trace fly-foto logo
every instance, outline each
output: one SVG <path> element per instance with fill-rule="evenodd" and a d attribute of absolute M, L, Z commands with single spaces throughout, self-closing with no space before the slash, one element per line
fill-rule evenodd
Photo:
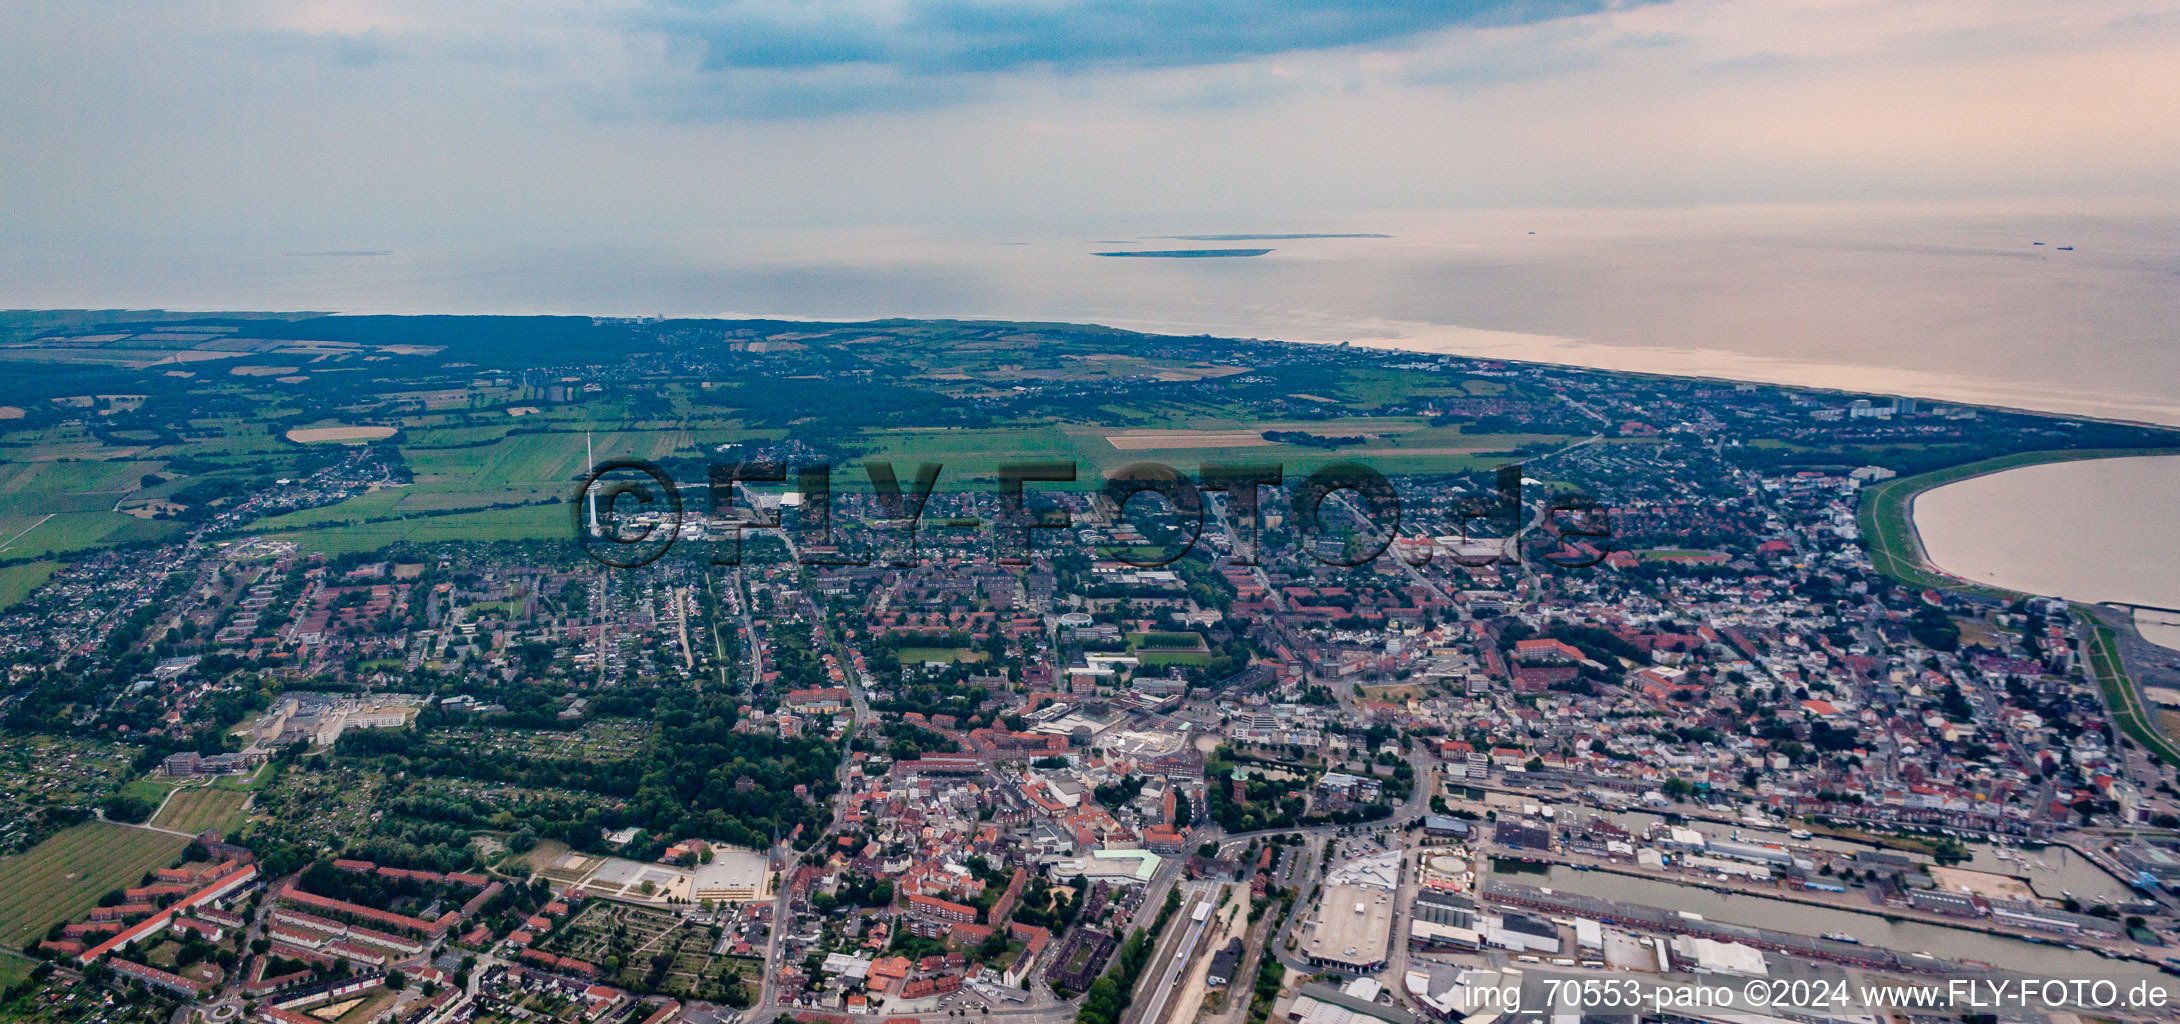
<path fill-rule="evenodd" d="M 1285 490 L 1292 524 L 1310 558 L 1327 565 L 1354 568 L 1392 553 L 1417 566 L 1442 554 L 1434 543 L 1402 533 L 1402 503 L 1390 479 L 1360 461 L 1323 464 L 1292 483 L 1277 463 L 1205 463 L 1194 478 L 1160 462 L 1133 463 L 1104 478 L 1101 488 L 1117 514 L 1146 492 L 1162 498 L 1175 539 L 1157 544 L 1105 544 L 1100 556 L 1141 568 L 1164 566 L 1188 554 L 1205 534 L 1208 491 L 1222 493 L 1234 536 L 1232 562 L 1254 566 L 1265 526 L 1264 492 Z M 799 465 L 792 474 L 796 513 L 793 525 L 764 510 L 751 486 L 787 484 L 789 468 L 779 461 L 708 465 L 706 510 L 726 542 L 710 564 L 740 565 L 743 533 L 774 530 L 801 541 L 796 560 L 812 565 L 914 565 L 917 537 L 944 466 L 922 462 L 906 487 L 889 461 L 866 461 L 861 466 L 887 532 L 904 541 L 882 557 L 862 552 L 835 515 L 832 465 Z M 1535 548 L 1535 559 L 1558 568 L 1586 568 L 1604 561 L 1613 534 L 1608 510 L 1591 499 L 1554 493 L 1532 510 L 1523 500 L 1522 466 L 1499 467 L 1491 494 L 1461 498 L 1446 523 L 1458 545 L 1443 555 L 1462 566 L 1520 565 Z M 598 464 L 583 478 L 571 504 L 577 544 L 593 559 L 612 568 L 635 568 L 659 560 L 681 540 L 690 521 L 681 488 L 657 463 L 619 458 Z M 1048 502 L 1035 508 L 1031 484 L 1065 485 L 1080 479 L 1075 461 L 1002 462 L 997 469 L 998 514 L 989 518 L 949 516 L 950 526 L 989 526 L 1001 564 L 1027 564 L 1036 550 L 1038 532 L 1073 529 L 1071 513 Z M 1312 542 L 1337 535 L 1342 516 L 1351 528 L 1337 546 Z"/>

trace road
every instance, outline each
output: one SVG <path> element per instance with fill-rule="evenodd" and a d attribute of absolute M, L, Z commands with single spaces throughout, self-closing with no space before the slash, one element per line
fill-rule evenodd
<path fill-rule="evenodd" d="M 1226 513 L 1226 497 L 1221 493 L 1213 492 L 1206 495 L 1206 504 L 1213 516 L 1215 523 L 1228 539 L 1228 550 L 1237 556 L 1243 552 L 1242 542 L 1228 520 Z M 1283 613 L 1290 610 L 1283 595 L 1278 588 L 1273 587 L 1261 563 L 1250 566 L 1251 573 L 1274 607 Z M 1255 555 L 1253 544 L 1249 554 Z M 1261 535 L 1256 539 L 1261 542 Z"/>
<path fill-rule="evenodd" d="M 776 996 L 775 979 L 779 971 L 781 937 L 792 924 L 788 878 L 796 866 L 796 854 L 792 846 L 783 843 L 774 847 L 772 857 L 784 866 L 773 905 L 766 946 L 763 983 L 753 1012 L 760 1014 L 773 1012 Z M 832 801 L 832 816 L 825 834 L 835 833 L 842 827 L 849 804 L 847 781 L 849 742 L 871 718 L 865 683 L 847 649 L 835 640 L 832 647 L 846 680 L 851 702 L 851 724 L 841 737 L 842 758 L 836 768 L 836 784 L 839 791 Z M 813 617 L 830 633 L 830 622 L 820 613 Z M 738 607 L 746 609 L 746 603 L 737 600 Z M 751 623 L 750 627 L 754 650 L 754 627 Z M 748 616 L 745 609 L 741 616 L 748 623 Z"/>
<path fill-rule="evenodd" d="M 754 695 L 762 688 L 762 642 L 754 621 L 748 610 L 748 602 L 741 568 L 736 566 L 730 580 L 730 589 L 735 611 L 747 640 L 750 676 L 747 693 Z"/>
<path fill-rule="evenodd" d="M 694 665 L 693 652 L 690 642 L 688 628 L 688 602 L 692 599 L 686 588 L 674 587 L 669 589 L 675 608 L 679 641 L 683 656 L 685 670 L 693 670 Z"/>

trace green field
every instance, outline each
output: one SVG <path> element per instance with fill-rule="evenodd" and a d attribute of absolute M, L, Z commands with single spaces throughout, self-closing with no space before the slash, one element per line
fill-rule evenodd
<path fill-rule="evenodd" d="M 38 587 L 45 584 L 62 563 L 51 561 L 38 561 L 0 567 L 0 610 L 4 610 L 23 600 Z"/>
<path fill-rule="evenodd" d="M 421 487 L 463 490 L 502 490 L 522 493 L 568 494 L 585 468 L 586 435 L 572 430 L 565 432 L 511 435 L 487 446 L 466 448 L 404 448 L 403 453 Z M 599 431 L 588 438 L 599 461 L 615 458 L 664 459 L 689 446 L 690 436 L 683 430 L 658 431 Z"/>
<path fill-rule="evenodd" d="M 159 806 L 176 786 L 172 781 L 158 778 L 139 778 L 126 783 L 119 789 L 119 795 L 140 800 L 154 807 Z"/>
<path fill-rule="evenodd" d="M 87 822 L 59 833 L 23 854 L 0 861 L 0 945 L 15 949 L 42 935 L 52 923 L 74 919 L 89 911 L 108 890 L 135 884 L 146 871 L 173 864 L 190 841 L 183 837 L 104 822 Z"/>
<path fill-rule="evenodd" d="M 242 808 L 248 796 L 244 791 L 213 786 L 178 789 L 151 823 L 158 827 L 196 834 L 210 828 L 217 828 L 224 834 L 238 825 L 242 818 Z"/>
<path fill-rule="evenodd" d="M 2180 764 L 2180 748 L 2158 730 L 2154 713 L 2146 707 L 2126 671 L 2112 631 L 2095 621 L 2087 609 L 2077 606 L 2076 613 L 2092 623 L 2089 650 L 2091 667 L 2111 709 L 2115 722 L 2124 733 L 2154 753 L 2168 765 Z"/>
<path fill-rule="evenodd" d="M 10 558 L 37 557 L 135 541 L 161 539 L 179 530 L 179 524 L 144 519 L 112 511 L 116 504 L 138 492 L 142 476 L 163 468 L 164 462 L 121 459 L 71 461 L 43 458 L 33 461 L 12 461 L 15 455 L 53 456 L 61 450 L 75 451 L 72 440 L 59 447 L 35 445 L 0 452 L 0 555 Z M 95 450 L 110 454 L 124 449 L 107 448 Z"/>
<path fill-rule="evenodd" d="M 264 520 L 260 528 L 270 531 L 309 529 L 328 525 L 385 520 L 471 508 L 481 509 L 494 504 L 537 501 L 556 496 L 543 490 L 534 493 L 505 490 L 484 491 L 437 488 L 399 487 L 374 491 L 332 504 L 305 509 Z"/>
<path fill-rule="evenodd" d="M 1912 522 L 1914 497 L 1926 490 L 1978 476 L 2026 466 L 2101 458 L 2180 454 L 2180 449 L 2159 448 L 2151 449 L 2086 449 L 2025 452 L 1972 462 L 1944 469 L 1885 481 L 1864 491 L 1858 514 L 1859 525 L 1877 571 L 1912 586 L 1977 593 L 2010 600 L 2025 596 L 2009 590 L 1968 582 L 1937 571 L 1928 561 Z"/>
<path fill-rule="evenodd" d="M 0 952 L 0 990 L 10 987 L 27 978 L 37 965 L 37 962 L 8 952 Z"/>
<path fill-rule="evenodd" d="M 575 534 L 569 507 L 564 503 L 527 506 L 324 528 L 278 535 L 278 539 L 294 541 L 304 549 L 332 556 L 376 550 L 398 542 L 428 543 L 450 541 L 494 541 L 572 539 Z"/>
<path fill-rule="evenodd" d="M 868 490 L 868 478 L 860 464 L 864 460 L 891 461 L 900 480 L 912 480 L 916 465 L 927 462 L 943 465 L 939 490 L 968 490 L 970 480 L 994 480 L 1002 463 L 1033 461 L 1071 461 L 1078 464 L 1078 488 L 1092 472 L 1072 439 L 1054 425 L 1040 424 L 986 429 L 939 428 L 914 428 L 867 432 L 857 439 L 856 446 L 865 449 L 854 463 L 835 469 L 834 486 L 842 490 Z M 1043 488 L 1066 489 L 1065 484 L 1039 484 Z"/>
<path fill-rule="evenodd" d="M 37 461 L 0 464 L 0 507 L 10 511 L 47 512 L 109 509 L 117 501 L 138 489 L 141 476 L 162 469 L 163 462 L 113 460 L 109 461 Z"/>
<path fill-rule="evenodd" d="M 976 662 L 988 660 L 988 654 L 968 648 L 904 647 L 895 651 L 899 660 L 903 665 L 913 665 L 927 662 Z"/>
<path fill-rule="evenodd" d="M 0 539 L 0 554 L 10 558 L 47 556 L 103 546 L 162 539 L 181 530 L 179 523 L 144 519 L 111 511 L 67 511 L 50 514 L 40 513 L 20 520 L 20 524 Z"/>
<path fill-rule="evenodd" d="M 1185 647 L 1191 651 L 1203 648 L 1203 636 L 1194 632 L 1131 632 L 1127 637 L 1127 643 L 1133 643 L 1138 647 Z"/>
<path fill-rule="evenodd" d="M 1233 409 L 1241 418 L 1195 416 L 1164 422 L 1133 421 L 1108 407 L 1117 426 L 1075 424 L 1065 428 L 1077 447 L 1100 471 L 1110 473 L 1126 465 L 1144 461 L 1164 463 L 1193 476 L 1204 463 L 1280 463 L 1289 477 L 1301 477 L 1331 462 L 1362 461 L 1384 474 L 1441 475 L 1493 468 L 1513 460 L 1512 452 L 1525 446 L 1560 448 L 1581 438 L 1555 434 L 1464 434 L 1458 426 L 1432 427 L 1418 417 L 1340 418 L 1294 422 L 1265 420 L 1246 415 L 1249 409 Z M 1198 444 L 1203 438 L 1174 437 L 1175 447 L 1119 449 L 1107 439 L 1122 430 L 1148 428 L 1255 435 L 1268 431 L 1295 430 L 1323 436 L 1370 436 L 1365 444 L 1334 448 L 1286 443 Z"/>

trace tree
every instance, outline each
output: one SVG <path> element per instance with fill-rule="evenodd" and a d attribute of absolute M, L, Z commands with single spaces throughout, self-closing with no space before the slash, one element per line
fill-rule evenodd
<path fill-rule="evenodd" d="M 148 819 L 156 809 L 155 805 L 146 800 L 132 796 L 116 793 L 105 798 L 100 805 L 108 819 L 134 824 L 141 823 Z"/>

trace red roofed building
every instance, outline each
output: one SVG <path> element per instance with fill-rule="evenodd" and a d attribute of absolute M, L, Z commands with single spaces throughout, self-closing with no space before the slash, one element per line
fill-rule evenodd
<path fill-rule="evenodd" d="M 670 1000 L 648 1017 L 643 1020 L 642 1024 L 674 1024 L 682 1019 L 683 1005 L 677 1001 Z"/>
<path fill-rule="evenodd" d="M 1515 655 L 1517 660 L 1535 663 L 1556 663 L 1579 662 L 1585 659 L 1580 650 L 1562 641 L 1554 639 L 1525 639 L 1516 642 Z"/>
<path fill-rule="evenodd" d="M 109 965 L 117 974 L 142 982 L 149 986 L 191 998 L 201 997 L 206 987 L 197 981 L 141 964 L 117 958 Z"/>
<path fill-rule="evenodd" d="M 90 911 L 89 918 L 93 921 L 117 921 L 150 914 L 158 908 L 148 903 L 125 903 L 112 906 L 96 907 Z"/>
<path fill-rule="evenodd" d="M 791 690 L 784 698 L 782 706 L 792 711 L 805 714 L 834 713 L 849 707 L 850 695 L 845 687 L 827 687 Z"/>
<path fill-rule="evenodd" d="M 916 916 L 961 923 L 975 922 L 977 915 L 976 908 L 920 894 L 911 894 L 909 902 L 909 914 Z"/>
<path fill-rule="evenodd" d="M 220 899 L 257 877 L 257 868 L 253 865 L 242 865 L 216 877 L 201 889 L 178 902 L 174 906 L 128 928 L 79 955 L 81 962 L 89 964 L 111 952 L 125 948 L 135 941 L 159 933 L 182 911 Z"/>
<path fill-rule="evenodd" d="M 276 895 L 281 900 L 428 935 L 437 935 L 447 930 L 444 924 L 393 913 L 322 896 L 299 889 L 291 881 L 283 885 Z"/>

